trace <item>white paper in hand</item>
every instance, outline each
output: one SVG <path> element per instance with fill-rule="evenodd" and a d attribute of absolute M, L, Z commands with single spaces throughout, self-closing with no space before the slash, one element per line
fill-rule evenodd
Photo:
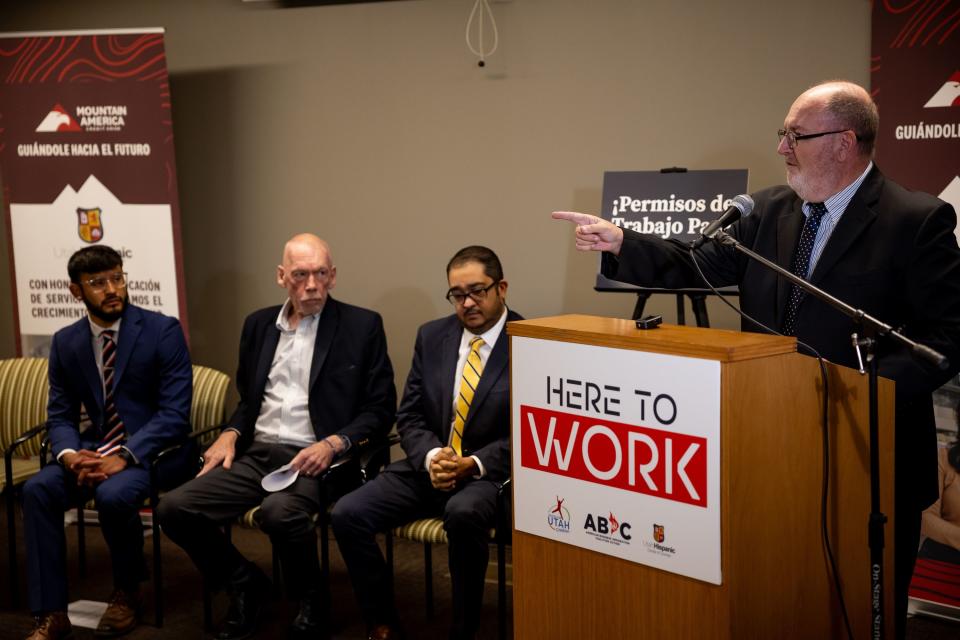
<path fill-rule="evenodd" d="M 263 489 L 269 492 L 275 492 L 284 489 L 294 483 L 299 475 L 299 471 L 291 468 L 291 464 L 289 463 L 280 467 L 274 471 L 264 476 L 261 481 L 261 485 Z"/>

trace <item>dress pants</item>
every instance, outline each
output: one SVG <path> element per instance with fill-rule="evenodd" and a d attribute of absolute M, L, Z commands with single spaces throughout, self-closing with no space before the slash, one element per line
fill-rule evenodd
<path fill-rule="evenodd" d="M 485 575 L 489 558 L 489 531 L 495 525 L 497 485 L 487 480 L 470 480 L 451 493 L 433 489 L 427 472 L 385 471 L 373 480 L 337 501 L 331 515 L 332 525 L 365 620 L 368 625 L 397 623 L 397 615 L 388 579 L 388 569 L 374 535 L 418 518 L 442 515 L 449 541 L 448 550 L 452 589 L 453 622 L 451 638 L 471 638 L 479 628 Z"/>
<path fill-rule="evenodd" d="M 93 497 L 97 508 L 100 526 L 111 556 L 114 588 L 134 591 L 145 576 L 143 553 L 144 537 L 139 511 L 149 494 L 149 471 L 139 467 L 125 469 L 92 488 L 77 486 L 76 476 L 56 463 L 49 463 L 23 487 L 23 506 L 28 576 L 28 604 L 34 614 L 66 610 L 68 602 L 66 575 L 66 535 L 64 527 L 64 514 L 67 509 L 82 504 Z"/>
<path fill-rule="evenodd" d="M 319 565 L 315 528 L 313 517 L 324 504 L 320 479 L 301 476 L 289 487 L 279 492 L 269 493 L 262 488 L 261 481 L 264 475 L 289 462 L 300 451 L 300 447 L 255 442 L 242 455 L 235 459 L 230 469 L 218 467 L 166 494 L 159 504 L 158 515 L 163 531 L 187 552 L 211 587 L 215 589 L 223 588 L 238 576 L 242 576 L 249 564 L 223 532 L 222 526 L 233 521 L 251 508 L 260 505 L 260 527 L 268 535 L 278 551 L 289 598 L 299 598 L 319 586 Z"/>

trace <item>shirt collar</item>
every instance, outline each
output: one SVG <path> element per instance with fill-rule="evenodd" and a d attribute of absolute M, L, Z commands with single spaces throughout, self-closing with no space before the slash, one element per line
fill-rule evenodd
<path fill-rule="evenodd" d="M 278 330 L 282 332 L 289 332 L 295 330 L 290 328 L 289 321 L 289 315 L 292 309 L 292 304 L 289 297 L 282 306 L 275 323 Z M 323 306 L 319 311 L 314 314 L 301 318 L 301 322 L 306 321 L 311 322 L 319 318 L 323 310 Z"/>
<path fill-rule="evenodd" d="M 828 216 L 835 219 L 839 218 L 843 213 L 869 173 L 874 166 L 871 160 L 861 175 L 850 184 L 832 196 L 826 199 L 823 203 L 827 210 Z M 810 203 L 805 201 L 802 206 L 805 215 L 809 216 L 810 210 Z"/>
<path fill-rule="evenodd" d="M 107 327 L 103 327 L 95 323 L 88 313 L 87 317 L 93 337 L 98 338 L 103 331 L 112 330 L 118 334 L 122 318 L 118 318 L 114 323 Z"/>
<path fill-rule="evenodd" d="M 496 323 L 492 327 L 482 334 L 478 336 L 483 339 L 484 343 L 492 349 L 499 337 L 505 325 L 508 312 L 508 310 L 505 306 L 501 316 Z M 463 331 L 462 341 L 470 342 L 478 334 L 474 334 L 465 328 Z"/>

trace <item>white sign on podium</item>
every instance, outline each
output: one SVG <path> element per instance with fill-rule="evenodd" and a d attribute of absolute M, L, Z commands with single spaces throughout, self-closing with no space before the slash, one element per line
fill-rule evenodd
<path fill-rule="evenodd" d="M 721 584 L 720 496 L 720 363 L 716 361 L 514 336 L 511 343 L 514 504 L 517 530 L 716 584 Z"/>

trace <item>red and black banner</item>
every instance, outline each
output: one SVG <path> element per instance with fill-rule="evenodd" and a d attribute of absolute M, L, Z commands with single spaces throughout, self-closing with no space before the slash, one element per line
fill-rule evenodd
<path fill-rule="evenodd" d="M 170 91 L 162 29 L 81 32 L 0 34 L 0 176 L 13 271 L 15 324 L 20 353 L 43 355 L 51 334 L 84 315 L 84 308 L 68 294 L 66 267 L 68 257 L 80 247 L 103 243 L 121 251 L 128 276 L 128 293 L 133 303 L 186 320 L 180 241 L 179 206 L 174 154 Z"/>

